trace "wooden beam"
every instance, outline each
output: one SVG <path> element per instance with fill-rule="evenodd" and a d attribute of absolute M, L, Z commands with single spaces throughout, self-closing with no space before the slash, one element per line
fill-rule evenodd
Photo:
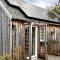
<path fill-rule="evenodd" d="M 47 60 L 47 23 L 45 26 L 45 60 Z"/>

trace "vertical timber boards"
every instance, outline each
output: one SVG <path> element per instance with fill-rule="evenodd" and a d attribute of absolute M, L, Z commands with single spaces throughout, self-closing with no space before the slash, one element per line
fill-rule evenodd
<path fill-rule="evenodd" d="M 25 32 L 24 25 L 22 23 L 21 26 L 20 37 L 21 39 L 20 40 L 21 42 L 20 43 L 22 47 L 23 51 L 25 47 L 24 48 L 25 44 Z"/>
<path fill-rule="evenodd" d="M 0 7 L 0 55 L 4 54 L 3 53 L 3 48 L 2 37 L 2 12 L 1 14 L 2 10 Z"/>
<path fill-rule="evenodd" d="M 16 47 L 17 47 L 21 46 L 24 51 L 25 38 L 25 31 L 23 22 L 16 20 L 18 21 L 15 20 L 11 22 L 13 23 L 13 24 L 16 28 Z"/>
<path fill-rule="evenodd" d="M 9 23 L 10 25 L 10 20 L 4 12 L 0 6 L 0 33 L 1 31 L 0 36 L 0 45 L 1 43 L 0 48 L 0 55 L 4 54 L 7 53 L 5 54 L 9 53 L 10 41 L 10 37 L 9 39 L 10 35 L 10 28 Z"/>

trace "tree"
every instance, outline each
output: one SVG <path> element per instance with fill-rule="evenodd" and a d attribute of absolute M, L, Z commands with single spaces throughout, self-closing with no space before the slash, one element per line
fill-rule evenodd
<path fill-rule="evenodd" d="M 48 12 L 48 16 L 54 19 L 56 17 L 60 19 L 60 0 L 59 0 L 57 4 L 56 3 L 55 7 L 51 8 Z"/>

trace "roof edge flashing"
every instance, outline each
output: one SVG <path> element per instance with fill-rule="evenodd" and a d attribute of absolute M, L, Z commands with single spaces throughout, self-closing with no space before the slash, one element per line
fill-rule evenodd
<path fill-rule="evenodd" d="M 10 21 L 12 18 L 12 16 L 11 15 L 2 3 L 0 0 L 0 6 L 8 17 L 9 17 Z"/>

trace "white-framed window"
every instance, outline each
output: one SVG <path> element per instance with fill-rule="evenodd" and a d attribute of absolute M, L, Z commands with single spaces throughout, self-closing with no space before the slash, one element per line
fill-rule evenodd
<path fill-rule="evenodd" d="M 25 29 L 25 53 L 28 57 L 29 53 L 29 26 L 26 26 Z"/>
<path fill-rule="evenodd" d="M 29 55 L 29 26 L 25 27 L 25 51 L 26 55 Z M 32 27 L 32 55 L 35 55 L 35 27 Z"/>
<path fill-rule="evenodd" d="M 46 41 L 45 40 L 45 26 L 41 26 L 40 29 L 40 42 Z"/>

